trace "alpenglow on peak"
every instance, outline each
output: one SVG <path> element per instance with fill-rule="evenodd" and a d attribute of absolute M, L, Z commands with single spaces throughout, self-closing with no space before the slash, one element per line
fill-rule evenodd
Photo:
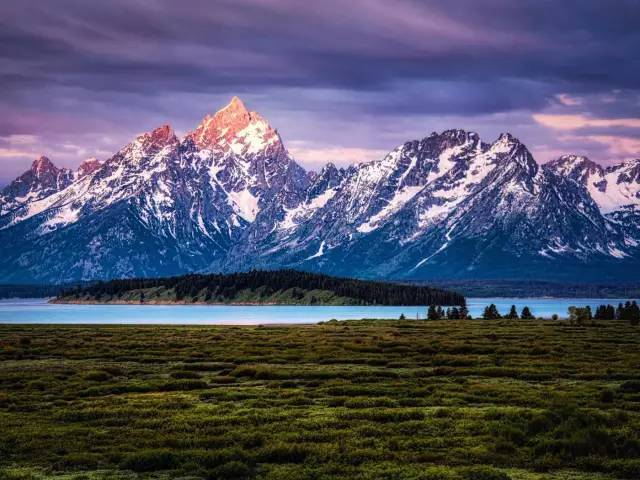
<path fill-rule="evenodd" d="M 283 149 L 280 137 L 276 130 L 258 113 L 254 111 L 248 111 L 242 100 L 235 95 L 228 104 L 213 115 L 207 114 L 193 132 L 187 134 L 186 138 L 191 139 L 197 147 L 202 149 L 206 148 L 239 154 L 254 154 L 273 146 L 279 150 Z"/>

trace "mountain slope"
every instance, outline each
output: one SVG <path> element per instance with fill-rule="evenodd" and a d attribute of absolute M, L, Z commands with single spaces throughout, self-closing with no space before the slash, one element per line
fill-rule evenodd
<path fill-rule="evenodd" d="M 228 107 L 205 119 L 200 127 L 181 142 L 167 125 L 140 136 L 97 168 L 82 168 L 86 173 L 65 188 L 53 189 L 29 203 L 4 204 L 0 239 L 7 254 L 0 261 L 0 270 L 5 281 L 45 280 L 66 281 L 81 279 L 166 275 L 198 270 L 220 260 L 262 209 L 272 209 L 274 203 L 285 205 L 295 202 L 304 195 L 309 181 L 304 170 L 293 161 L 284 148 L 276 132 L 262 119 L 248 113 L 240 101 L 235 98 Z M 202 126 L 225 124 L 229 111 L 240 112 L 249 123 L 229 124 L 222 139 Z M 11 185 L 3 194 L 7 196 L 16 189 Z M 253 128 L 251 136 L 245 133 Z"/>
<path fill-rule="evenodd" d="M 368 278 L 428 279 L 433 278 L 551 279 L 629 281 L 640 260 L 640 159 L 605 169 L 583 157 L 567 156 L 539 167 L 524 144 L 507 133 L 487 144 L 474 132 L 449 130 L 402 144 L 381 159 L 340 169 L 329 163 L 317 174 L 308 173 L 289 155 L 278 132 L 258 113 L 249 111 L 237 96 L 227 106 L 206 118 L 180 140 L 168 124 L 141 135 L 106 161 L 88 160 L 76 172 L 56 167 L 44 157 L 0 193 L 0 240 L 5 254 L 0 259 L 0 277 L 5 281 L 63 281 L 168 275 L 197 271 L 226 271 L 286 267 Z"/>

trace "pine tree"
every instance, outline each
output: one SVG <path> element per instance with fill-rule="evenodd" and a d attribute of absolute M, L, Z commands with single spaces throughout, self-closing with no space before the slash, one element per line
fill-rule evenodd
<path fill-rule="evenodd" d="M 629 319 L 630 323 L 635 326 L 639 324 L 640 324 L 640 308 L 637 304 L 635 300 L 630 304 Z"/>
<path fill-rule="evenodd" d="M 517 319 L 519 318 L 518 315 L 515 305 L 512 305 L 510 310 L 506 318 L 511 319 Z"/>
<path fill-rule="evenodd" d="M 528 306 L 524 306 L 521 313 L 521 318 L 526 320 L 530 320 L 535 318 L 531 312 Z"/>
<path fill-rule="evenodd" d="M 435 305 L 430 305 L 428 309 L 427 316 L 428 320 L 437 320 L 438 318 L 437 310 Z"/>
<path fill-rule="evenodd" d="M 487 320 L 499 319 L 502 317 L 499 313 L 495 304 L 490 304 L 489 306 L 485 307 L 483 315 L 483 318 Z"/>
<path fill-rule="evenodd" d="M 605 314 L 603 310 L 603 309 L 607 308 L 603 305 L 599 305 L 596 309 L 594 316 L 595 321 L 596 320 L 600 320 L 604 319 Z"/>
<path fill-rule="evenodd" d="M 591 310 L 589 306 L 585 307 L 579 307 L 571 306 L 568 310 L 569 316 L 569 320 L 572 325 L 582 325 L 587 322 L 592 320 L 592 315 Z"/>

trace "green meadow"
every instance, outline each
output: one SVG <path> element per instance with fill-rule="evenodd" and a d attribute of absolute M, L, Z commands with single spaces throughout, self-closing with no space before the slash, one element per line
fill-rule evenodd
<path fill-rule="evenodd" d="M 640 478 L 640 328 L 618 321 L 604 321 L 583 326 L 551 321 L 376 321 L 372 320 L 291 326 L 88 326 L 0 325 L 0 478 L 4 480 L 49 479 L 63 480 L 200 479 L 261 479 L 512 480 Z"/>

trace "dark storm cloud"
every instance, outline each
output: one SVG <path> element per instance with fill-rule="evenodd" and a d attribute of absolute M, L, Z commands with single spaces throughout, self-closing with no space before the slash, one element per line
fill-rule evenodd
<path fill-rule="evenodd" d="M 640 1 L 563 1 L 519 0 L 395 1 L 375 0 L 306 2 L 289 0 L 231 1 L 113 0 L 109 2 L 9 0 L 0 4 L 0 109 L 0 136 L 38 135 L 37 146 L 88 141 L 101 134 L 118 142 L 159 122 L 169 121 L 185 129 L 219 101 L 236 93 L 255 101 L 249 105 L 276 117 L 278 127 L 287 135 L 288 128 L 295 139 L 327 144 L 340 139 L 329 129 L 325 139 L 315 131 L 306 138 L 299 115 L 314 116 L 327 124 L 342 122 L 354 124 L 375 116 L 381 122 L 399 122 L 398 118 L 418 116 L 425 123 L 438 116 L 472 118 L 493 123 L 489 116 L 563 110 L 609 118 L 638 116 L 638 92 L 640 88 Z M 353 134 L 350 138 L 362 148 L 382 149 L 377 139 Z M 67 158 L 72 164 L 90 145 L 86 145 Z M 578 102 L 567 105 L 556 98 L 563 93 Z M 394 138 L 401 142 L 404 133 L 396 130 Z"/>
<path fill-rule="evenodd" d="M 467 2 L 393 2 L 371 1 L 348 2 L 324 1 L 314 5 L 307 2 L 178 2 L 168 1 L 103 2 L 61 1 L 54 2 L 9 2 L 4 6 L 0 53 L 14 74 L 37 75 L 35 79 L 45 85 L 63 80 L 65 84 L 89 89 L 150 92 L 149 85 L 159 89 L 197 91 L 213 86 L 292 86 L 379 89 L 395 81 L 417 79 L 472 81 L 517 78 L 565 84 L 583 92 L 603 87 L 610 88 L 637 87 L 640 77 L 638 53 L 640 10 L 638 2 L 515 2 L 511 1 Z M 12 89 L 20 87 L 13 78 L 4 79 Z"/>

